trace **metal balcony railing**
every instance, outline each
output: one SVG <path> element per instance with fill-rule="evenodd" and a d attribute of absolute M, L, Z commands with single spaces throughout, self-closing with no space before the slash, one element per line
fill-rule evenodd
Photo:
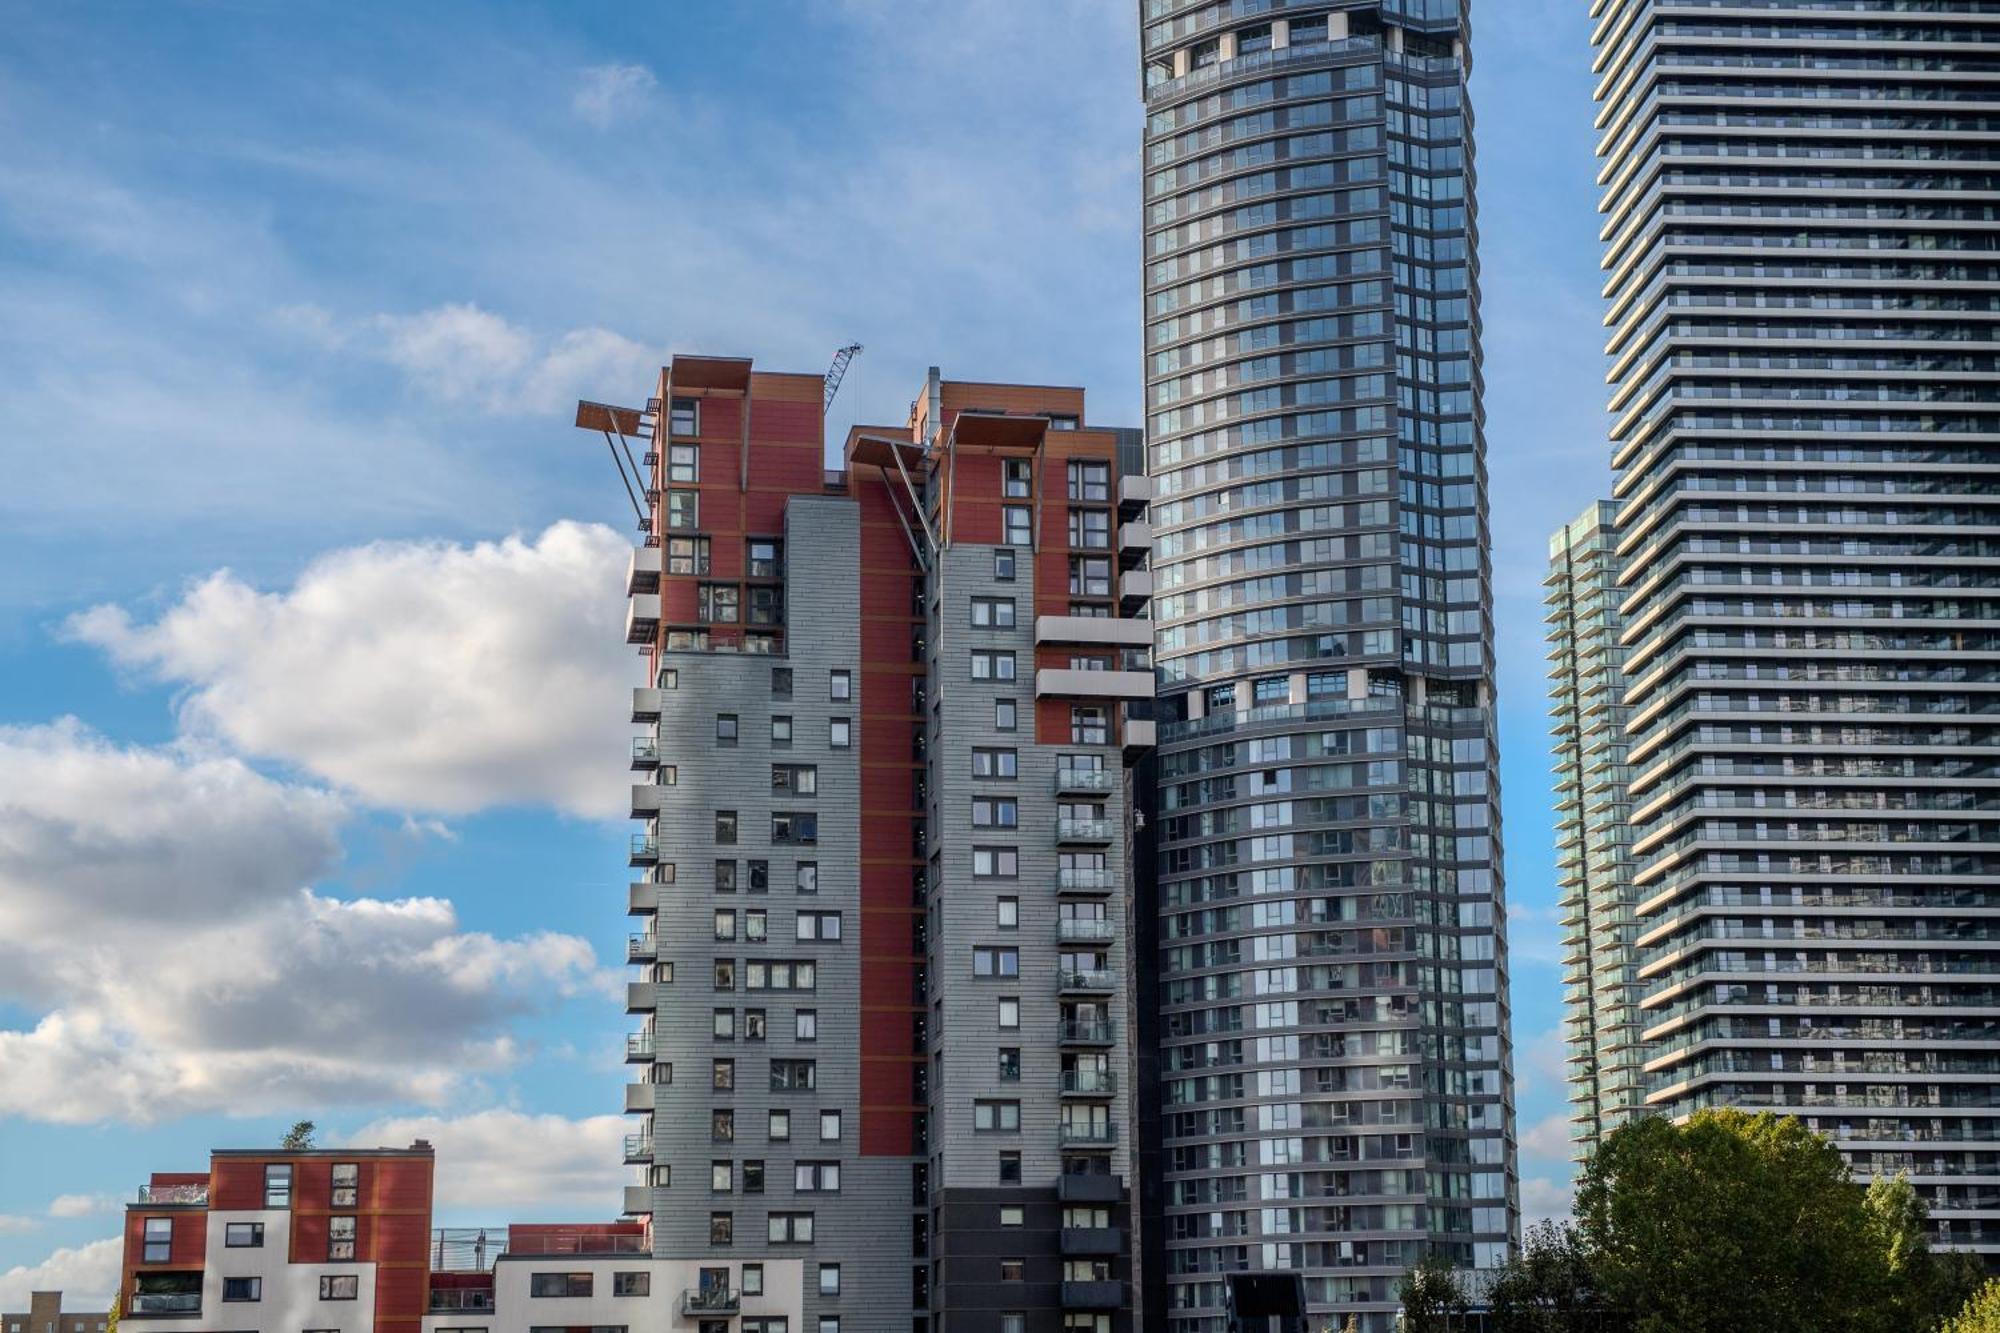
<path fill-rule="evenodd" d="M 1109 919 L 1086 919 L 1064 918 L 1058 920 L 1058 940 L 1065 943 L 1083 943 L 1110 942 L 1115 939 L 1116 926 Z"/>
<path fill-rule="evenodd" d="M 1108 769 L 1098 768 L 1068 767 L 1057 768 L 1054 783 L 1055 794 L 1076 793 L 1108 793 L 1115 789 L 1114 775 Z"/>
<path fill-rule="evenodd" d="M 205 1205 L 208 1201 L 208 1184 L 202 1183 L 158 1186 L 140 1186 L 136 1201 L 143 1204 L 188 1204 Z"/>
<path fill-rule="evenodd" d="M 1109 869 L 1085 868 L 1059 868 L 1057 876 L 1057 889 L 1061 892 L 1108 892 L 1112 887 L 1112 877 Z"/>
<path fill-rule="evenodd" d="M 708 1315 L 730 1315 L 739 1312 L 741 1303 L 740 1294 L 734 1290 L 722 1287 L 683 1289 L 680 1304 L 680 1311 L 683 1316 Z"/>

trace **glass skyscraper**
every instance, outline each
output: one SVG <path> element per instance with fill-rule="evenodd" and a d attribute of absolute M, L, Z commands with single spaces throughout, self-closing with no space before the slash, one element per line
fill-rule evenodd
<path fill-rule="evenodd" d="M 1611 373 L 1637 954 L 1648 1108 L 1670 1116 L 1721 1105 L 1794 1113 L 1838 1142 L 1863 1178 L 1908 1171 L 1949 1244 L 2000 1251 L 2000 807 L 2000 381 L 1995 374 L 2000 187 L 2000 16 L 1986 0 L 1765 0 L 1722 7 L 1650 0 L 1596 0 L 1595 33 Z"/>
<path fill-rule="evenodd" d="M 1146 359 L 1160 711 L 1157 789 L 1161 1262 L 1167 1330 L 1204 1333 L 1298 1300 L 1315 1315 L 1355 1313 L 1366 1331 L 1392 1328 L 1400 1275 L 1427 1252 L 1486 1268 L 1504 1259 L 1518 1226 L 1492 677 L 1490 568 L 1480 398 L 1468 32 L 1461 0 L 1143 0 Z"/>

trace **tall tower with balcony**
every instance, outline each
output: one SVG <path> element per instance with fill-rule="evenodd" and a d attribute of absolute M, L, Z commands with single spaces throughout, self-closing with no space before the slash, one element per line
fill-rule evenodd
<path fill-rule="evenodd" d="M 1428 1252 L 1484 1269 L 1505 1259 L 1518 1227 L 1493 689 L 1490 563 L 1480 389 L 1468 23 L 1461 0 L 1295 0 L 1251 7 L 1212 0 L 1142 0 L 1146 366 L 1160 705 L 1158 767 L 1161 1141 L 1167 1330 L 1221 1333 L 1234 1315 L 1354 1316 L 1369 1331 L 1392 1327 L 1402 1274 Z"/>

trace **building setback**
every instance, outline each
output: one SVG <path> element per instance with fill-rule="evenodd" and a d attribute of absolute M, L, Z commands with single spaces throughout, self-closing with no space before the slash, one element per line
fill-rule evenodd
<path fill-rule="evenodd" d="M 1483 1269 L 1506 1258 L 1518 1229 L 1492 674 L 1490 565 L 1479 391 L 1477 280 L 1466 20 L 1459 0 L 1353 0 L 1246 7 L 1212 0 L 1143 0 L 1146 360 L 1160 707 L 1158 764 L 1160 1187 L 1164 1259 L 1161 1326 L 1173 1333 L 1222 1333 L 1232 1315 L 1309 1311 L 1390 1329 L 1403 1271 L 1429 1251 Z"/>
<path fill-rule="evenodd" d="M 1599 501 L 1550 538 L 1550 570 L 1544 581 L 1550 668 L 1548 674 L 1556 782 L 1557 894 L 1563 934 L 1565 1065 L 1572 1109 L 1570 1136 L 1579 1162 L 1600 1138 L 1639 1111 L 1644 1100 L 1632 900 L 1630 809 L 1625 758 L 1622 649 L 1619 643 L 1616 504 Z"/>
<path fill-rule="evenodd" d="M 1996 291 L 1996 14 L 1973 0 L 1898 5 L 1776 0 L 1738 9 L 1599 0 L 1593 5 L 1616 484 L 1637 952 L 1649 1109 L 1676 1117 L 1713 1105 L 1794 1113 L 1836 1141 L 1863 1179 L 1908 1171 L 1947 1244 L 1999 1251 L 2000 975 L 1994 953 L 2000 904 L 1999 636 L 1996 515 Z"/>
<path fill-rule="evenodd" d="M 681 356 L 664 369 L 647 410 L 580 404 L 578 422 L 646 450 L 648 533 L 633 553 L 627 638 L 647 656 L 646 684 L 635 690 L 634 813 L 633 960 L 630 1112 L 640 1118 L 626 1155 L 645 1172 L 626 1211 L 650 1217 L 653 1255 L 707 1263 L 721 1292 L 746 1262 L 802 1261 L 807 1333 L 942 1328 L 967 1333 L 1130 1328 L 1131 1150 L 1126 763 L 1152 743 L 1144 480 L 1120 474 L 1120 433 L 1087 424 L 1081 390 L 944 381 L 934 370 L 900 424 L 854 430 L 840 472 L 823 470 L 821 376 L 756 372 L 747 360 Z"/>

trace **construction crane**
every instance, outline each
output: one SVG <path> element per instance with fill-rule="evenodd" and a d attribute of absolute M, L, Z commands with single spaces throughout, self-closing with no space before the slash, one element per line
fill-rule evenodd
<path fill-rule="evenodd" d="M 838 349 L 824 378 L 824 394 L 823 411 L 829 409 L 837 394 L 847 370 L 854 356 L 864 350 L 861 344 L 850 344 Z"/>

